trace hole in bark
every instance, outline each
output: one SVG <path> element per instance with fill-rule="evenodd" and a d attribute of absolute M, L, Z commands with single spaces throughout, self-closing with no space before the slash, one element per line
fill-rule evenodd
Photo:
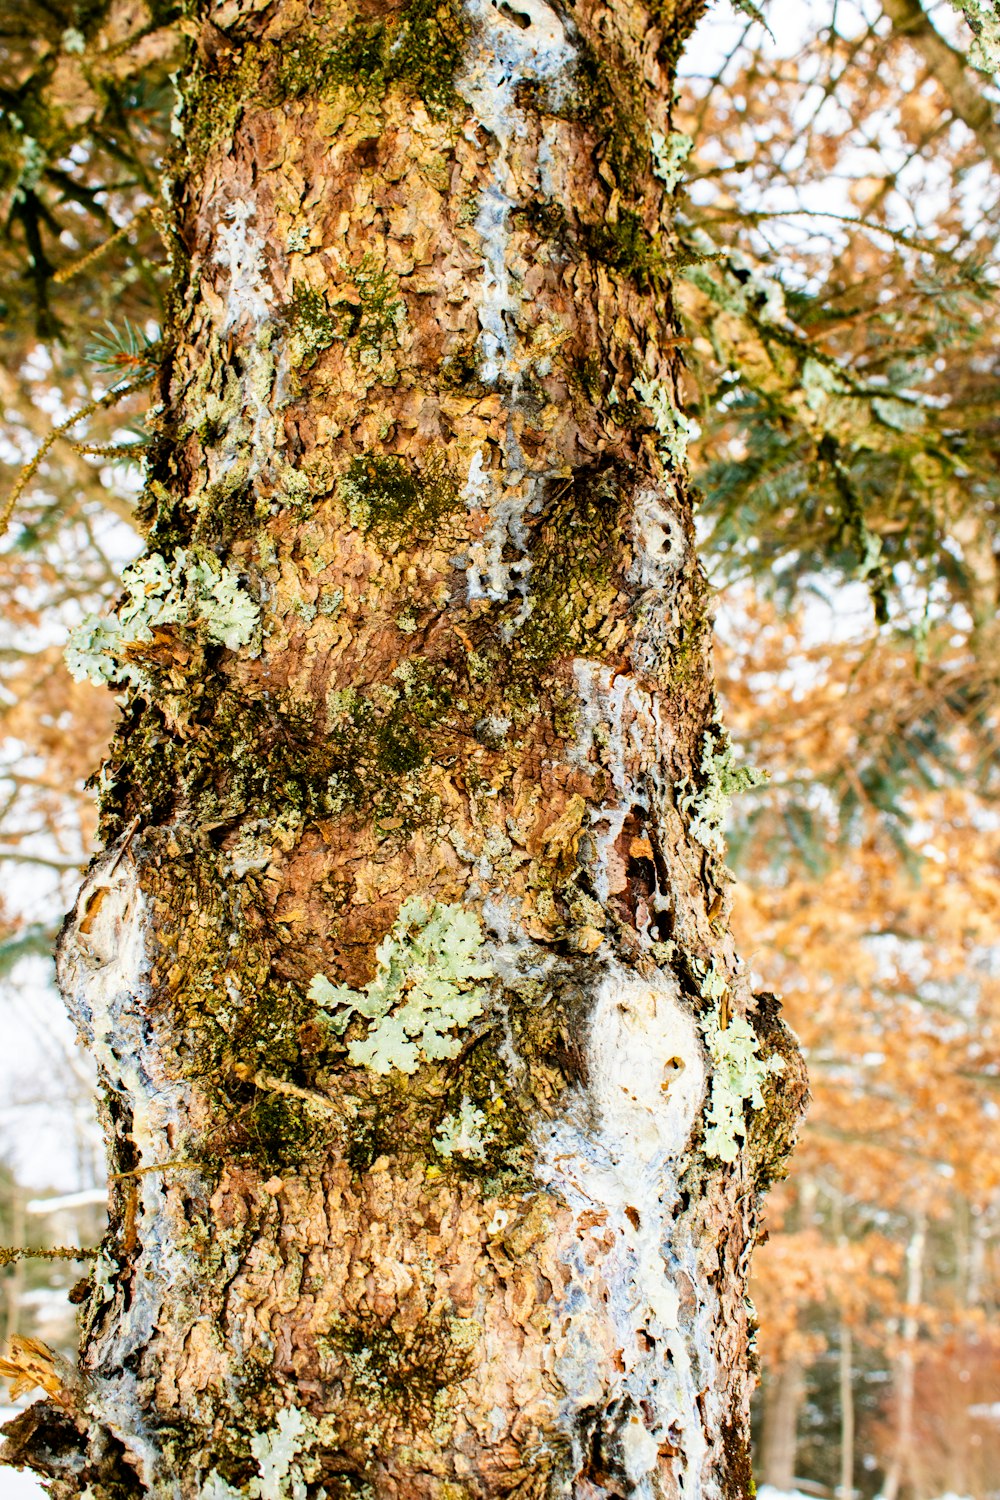
<path fill-rule="evenodd" d="M 621 917 L 637 931 L 648 931 L 658 939 L 665 937 L 660 928 L 660 914 L 654 912 L 658 891 L 657 868 L 653 846 L 645 828 L 645 812 L 640 808 L 634 808 L 624 820 L 621 831 L 615 842 L 615 851 L 624 870 L 625 888 L 613 897 L 613 904 Z"/>
<path fill-rule="evenodd" d="M 654 917 L 651 924 L 651 931 L 656 941 L 669 941 L 673 928 L 673 923 L 669 914 L 665 912 L 659 912 Z"/>
<path fill-rule="evenodd" d="M 374 168 L 377 162 L 379 141 L 377 137 L 369 137 L 358 143 L 353 152 L 354 159 L 361 168 L 368 169 Z"/>
<path fill-rule="evenodd" d="M 532 23 L 530 15 L 515 9 L 504 0 L 493 0 L 494 7 L 521 29 L 528 29 Z"/>

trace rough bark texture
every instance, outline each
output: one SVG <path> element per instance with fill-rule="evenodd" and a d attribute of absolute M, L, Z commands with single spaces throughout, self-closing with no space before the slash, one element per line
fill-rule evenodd
<path fill-rule="evenodd" d="M 212 598 L 118 650 L 135 686 L 104 782 L 106 841 L 61 939 L 61 980 L 102 1071 L 113 1176 L 113 1219 L 86 1311 L 79 1384 L 14 1424 L 7 1453 L 56 1478 L 55 1493 L 290 1496 L 747 1495 L 753 1316 L 744 1293 L 761 1192 L 787 1155 L 805 1091 L 797 1052 L 769 997 L 753 998 L 726 928 L 728 878 L 717 849 L 712 756 L 722 749 L 708 665 L 709 628 L 672 405 L 676 360 L 669 294 L 669 195 L 652 170 L 649 129 L 667 132 L 672 62 L 701 5 L 550 8 L 545 2 L 384 5 L 224 2 L 202 21 L 184 86 L 184 145 L 174 170 L 176 293 L 148 497 L 150 554 L 164 558 L 176 591 L 211 557 L 260 613 L 256 637 L 232 651 L 212 631 Z M 380 941 L 393 934 L 407 960 L 432 914 L 478 933 L 477 978 L 462 981 L 466 1020 L 441 1018 L 413 1073 L 351 1062 L 375 1023 L 316 1000 L 315 975 L 370 995 Z M 747 1016 L 761 1057 L 786 1063 L 765 1077 L 762 1106 L 739 1100 L 741 1149 L 730 1164 L 707 1148 L 706 1111 L 723 1086 L 706 1045 Z"/>

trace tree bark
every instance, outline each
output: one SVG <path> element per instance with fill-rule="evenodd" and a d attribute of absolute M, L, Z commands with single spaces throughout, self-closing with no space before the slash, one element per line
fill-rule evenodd
<path fill-rule="evenodd" d="M 749 1493 L 748 1402 L 753 1378 L 746 1282 L 761 1193 L 786 1159 L 806 1092 L 800 1057 L 771 997 L 754 997 L 731 941 L 719 822 L 734 774 L 712 694 L 706 590 L 693 547 L 669 285 L 669 201 L 649 131 L 668 132 L 673 63 L 702 3 L 553 9 L 543 0 L 362 6 L 223 0 L 201 24 L 183 87 L 182 144 L 173 171 L 175 289 L 146 503 L 149 564 L 130 581 L 109 659 L 131 694 L 104 779 L 105 840 L 60 941 L 63 993 L 100 1063 L 112 1167 L 112 1218 L 86 1311 L 79 1381 L 14 1424 L 7 1453 L 55 1479 L 55 1495 L 281 1496 L 742 1496 Z"/>

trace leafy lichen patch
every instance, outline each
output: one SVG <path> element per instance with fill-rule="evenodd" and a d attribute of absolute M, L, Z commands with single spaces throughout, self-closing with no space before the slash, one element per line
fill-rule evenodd
<path fill-rule="evenodd" d="M 274 1429 L 250 1436 L 250 1448 L 258 1470 L 245 1489 L 236 1489 L 213 1468 L 202 1487 L 202 1500 L 240 1500 L 247 1495 L 253 1500 L 292 1500 L 305 1492 L 303 1477 L 295 1461 L 303 1448 L 307 1447 L 315 1432 L 315 1424 L 312 1417 L 293 1405 L 277 1412 Z"/>
<path fill-rule="evenodd" d="M 686 161 L 693 148 L 693 139 L 685 133 L 672 131 L 665 135 L 653 129 L 650 133 L 650 139 L 654 173 L 665 185 L 667 192 L 671 191 L 683 177 Z"/>
<path fill-rule="evenodd" d="M 668 469 L 673 472 L 682 469 L 686 461 L 688 439 L 690 432 L 690 422 L 684 415 L 676 410 L 667 387 L 660 381 L 641 376 L 633 380 L 632 388 L 651 413 L 658 438 L 657 447 Z"/>
<path fill-rule="evenodd" d="M 705 1116 L 707 1125 L 704 1144 L 705 1154 L 727 1163 L 735 1161 L 747 1133 L 745 1111 L 747 1106 L 754 1110 L 762 1109 L 765 1103 L 763 1086 L 769 1074 L 783 1071 L 786 1063 L 776 1054 L 765 1060 L 759 1054 L 759 1040 L 750 1022 L 743 1016 L 732 1016 L 724 1027 L 718 1011 L 712 1009 L 701 1020 L 701 1027 L 713 1065 L 710 1097 Z"/>
<path fill-rule="evenodd" d="M 459 1109 L 445 1116 L 440 1125 L 433 1142 L 435 1151 L 442 1157 L 449 1160 L 456 1156 L 472 1161 L 485 1161 L 487 1157 L 487 1146 L 492 1133 L 487 1115 L 467 1098 L 463 1098 Z"/>
<path fill-rule="evenodd" d="M 695 790 L 687 780 L 679 785 L 681 811 L 692 813 L 688 828 L 690 835 L 704 847 L 721 858 L 725 848 L 723 825 L 733 796 L 766 783 L 769 773 L 760 769 L 736 764 L 734 748 L 726 732 L 722 729 L 716 737 L 710 730 L 704 736 L 700 768 L 704 779 L 701 787 Z"/>
<path fill-rule="evenodd" d="M 71 632 L 65 655 L 70 672 L 77 679 L 103 683 L 128 682 L 141 687 L 149 681 L 142 661 L 145 647 L 155 647 L 158 632 L 181 626 L 210 644 L 221 645 L 232 651 L 251 645 L 259 631 L 260 609 L 233 570 L 219 563 L 213 554 L 204 550 L 179 548 L 170 561 L 155 552 L 126 567 L 122 576 L 127 595 L 114 618 L 87 617 Z"/>
<path fill-rule="evenodd" d="M 462 1038 L 453 1034 L 482 1013 L 487 992 L 478 981 L 490 977 L 492 971 L 479 957 L 484 939 L 479 918 L 456 903 L 427 905 L 419 896 L 406 900 L 394 925 L 377 950 L 377 974 L 362 991 L 334 985 L 323 975 L 315 975 L 308 994 L 320 1007 L 336 1014 L 335 1025 L 343 1033 L 356 1015 L 369 1023 L 366 1036 L 348 1043 L 349 1060 L 384 1076 L 395 1069 L 412 1075 L 423 1063 L 454 1058 L 462 1047 Z"/>

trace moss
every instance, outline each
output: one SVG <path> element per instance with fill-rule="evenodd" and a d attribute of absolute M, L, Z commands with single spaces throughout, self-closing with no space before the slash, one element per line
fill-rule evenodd
<path fill-rule="evenodd" d="M 442 360 L 438 370 L 438 380 L 439 388 L 446 391 L 461 391 L 479 395 L 483 389 L 480 374 L 480 355 L 475 342 L 463 346 Z"/>
<path fill-rule="evenodd" d="M 236 540 L 254 535 L 269 512 L 269 501 L 257 495 L 251 486 L 244 483 L 232 485 L 224 481 L 206 486 L 199 497 L 198 519 L 194 539 L 211 546 L 228 547 Z"/>
<path fill-rule="evenodd" d="M 630 276 L 642 291 L 665 285 L 667 280 L 663 258 L 645 227 L 639 213 L 629 209 L 621 209 L 613 222 L 605 219 L 583 227 L 584 242 L 590 254 L 601 263 Z"/>
<path fill-rule="evenodd" d="M 359 296 L 359 308 L 355 333 L 360 359 L 363 364 L 373 366 L 381 360 L 386 344 L 391 340 L 395 343 L 397 329 L 405 319 L 405 307 L 398 290 L 398 281 L 388 269 L 379 266 L 371 254 L 364 256 L 360 265 L 353 273 Z"/>
<path fill-rule="evenodd" d="M 533 200 L 512 210 L 512 217 L 515 222 L 523 222 L 541 240 L 553 242 L 562 247 L 569 246 L 573 241 L 572 227 L 568 214 L 563 206 L 550 200 Z"/>
<path fill-rule="evenodd" d="M 336 753 L 313 731 L 311 718 L 290 707 L 245 700 L 234 691 L 218 687 L 209 674 L 200 698 L 192 702 L 186 735 L 179 736 L 158 704 L 136 701 L 112 749 L 112 782 L 103 799 L 102 814 L 106 824 L 115 818 L 141 814 L 145 823 L 167 822 L 178 805 L 185 806 L 190 817 L 217 827 L 237 823 L 251 809 L 256 817 L 276 817 L 294 807 L 308 820 L 327 815 L 344 804 L 338 788 L 329 785 L 338 768 Z M 128 786 L 128 806 L 119 801 L 120 790 Z"/>
<path fill-rule="evenodd" d="M 259 107 L 281 107 L 288 101 L 310 96 L 327 97 L 345 87 L 381 101 L 392 86 L 400 86 L 422 100 L 431 115 L 440 119 L 460 102 L 452 81 L 460 65 L 469 24 L 456 0 L 414 0 L 395 15 L 352 23 L 333 38 L 313 32 L 303 34 L 297 42 L 247 44 L 237 49 L 220 49 L 209 58 L 197 54 L 185 85 L 184 147 L 189 163 L 202 160 L 214 147 L 232 138 L 244 108 L 251 103 Z"/>
<path fill-rule="evenodd" d="M 457 722 L 448 667 L 418 663 L 409 681 L 375 686 L 366 694 L 348 693 L 328 727 L 314 706 L 244 696 L 225 685 L 206 662 L 204 678 L 184 698 L 184 733 L 165 711 L 173 702 L 165 670 L 153 703 L 139 697 L 128 707 L 101 786 L 101 835 L 112 839 L 137 813 L 145 824 L 167 823 L 181 806 L 186 816 L 220 830 L 217 838 L 234 831 L 246 817 L 267 824 L 296 813 L 299 828 L 322 819 L 355 812 L 404 831 L 426 821 L 432 807 L 420 784 L 441 732 Z"/>
<path fill-rule="evenodd" d="M 328 1121 L 304 1101 L 279 1093 L 260 1090 L 248 1105 L 237 1111 L 234 1123 L 239 1128 L 232 1132 L 227 1153 L 234 1163 L 246 1158 L 261 1170 L 280 1170 L 304 1165 L 325 1156 L 337 1135 Z"/>
<path fill-rule="evenodd" d="M 394 16 L 351 23 L 331 43 L 312 36 L 285 50 L 277 66 L 276 89 L 281 98 L 294 98 L 313 91 L 321 95 L 344 86 L 381 100 L 392 85 L 402 86 L 421 99 L 432 116 L 443 117 L 459 102 L 452 80 L 460 66 L 469 23 L 455 0 L 414 0 Z"/>
<path fill-rule="evenodd" d="M 723 1500 L 751 1500 L 755 1493 L 755 1488 L 752 1471 L 750 1443 L 745 1423 L 735 1411 L 728 1421 L 722 1424 L 721 1432 L 725 1464 L 723 1479 Z"/>
<path fill-rule="evenodd" d="M 753 1019 L 763 1054 L 782 1058 L 783 1070 L 771 1072 L 766 1084 L 764 1108 L 751 1114 L 748 1129 L 748 1147 L 758 1194 L 764 1194 L 774 1182 L 782 1180 L 787 1174 L 798 1130 L 809 1101 L 808 1081 L 804 1061 L 795 1036 L 781 1019 L 781 1003 L 773 994 L 763 992 L 755 996 L 757 1007 Z"/>
<path fill-rule="evenodd" d="M 581 391 L 587 402 L 593 407 L 603 407 L 605 402 L 603 365 L 598 354 L 592 351 L 574 363 L 570 368 L 569 374 L 572 384 Z"/>
<path fill-rule="evenodd" d="M 361 1397 L 370 1407 L 391 1407 L 406 1420 L 425 1419 L 435 1411 L 437 1396 L 462 1381 L 471 1369 L 474 1343 L 478 1340 L 479 1326 L 469 1320 L 439 1314 L 426 1317 L 413 1328 L 398 1329 L 373 1317 L 335 1323 L 324 1337 L 317 1341 L 324 1364 L 336 1366 L 345 1373 L 355 1397 Z"/>
<path fill-rule="evenodd" d="M 325 298 L 320 291 L 311 287 L 301 287 L 296 290 L 285 316 L 292 333 L 292 363 L 302 369 L 309 369 L 320 354 L 344 335 L 344 316 L 338 317 L 328 309 Z"/>
<path fill-rule="evenodd" d="M 517 667 L 539 667 L 562 655 L 583 653 L 598 648 L 603 631 L 611 626 L 612 607 L 618 593 L 614 575 L 622 512 L 621 491 L 612 472 L 581 474 L 556 486 L 545 509 L 532 551 L 530 612 L 526 622 L 511 635 L 511 653 Z"/>
<path fill-rule="evenodd" d="M 455 1175 L 488 1184 L 503 1183 L 501 1191 L 514 1191 L 534 1186 L 530 1170 L 530 1101 L 512 1087 L 508 1066 L 500 1056 L 495 1031 L 479 1037 L 461 1058 L 431 1134 L 427 1156 L 432 1165 Z M 444 1160 L 435 1145 L 445 1121 L 462 1114 L 463 1109 L 475 1109 L 485 1123 L 481 1131 L 482 1156 L 458 1153 Z"/>
<path fill-rule="evenodd" d="M 515 218 L 524 223 L 541 239 L 555 244 L 563 254 L 585 254 L 605 265 L 632 277 L 642 290 L 666 285 L 668 279 L 666 263 L 653 238 L 646 229 L 640 214 L 632 209 L 619 207 L 614 220 L 604 218 L 574 225 L 561 205 L 541 200 L 515 210 Z"/>
<path fill-rule="evenodd" d="M 202 160 L 214 146 L 231 139 L 246 103 L 259 96 L 262 74 L 269 57 L 269 50 L 248 42 L 240 48 L 220 50 L 210 63 L 197 54 L 184 88 L 185 108 L 183 118 L 184 146 L 189 162 Z"/>
<path fill-rule="evenodd" d="M 433 535 L 441 518 L 456 509 L 460 502 L 459 485 L 442 457 L 432 457 L 423 471 L 417 471 L 408 459 L 398 455 L 364 454 L 352 460 L 340 483 L 340 493 L 353 523 L 379 539 L 394 540 Z"/>

